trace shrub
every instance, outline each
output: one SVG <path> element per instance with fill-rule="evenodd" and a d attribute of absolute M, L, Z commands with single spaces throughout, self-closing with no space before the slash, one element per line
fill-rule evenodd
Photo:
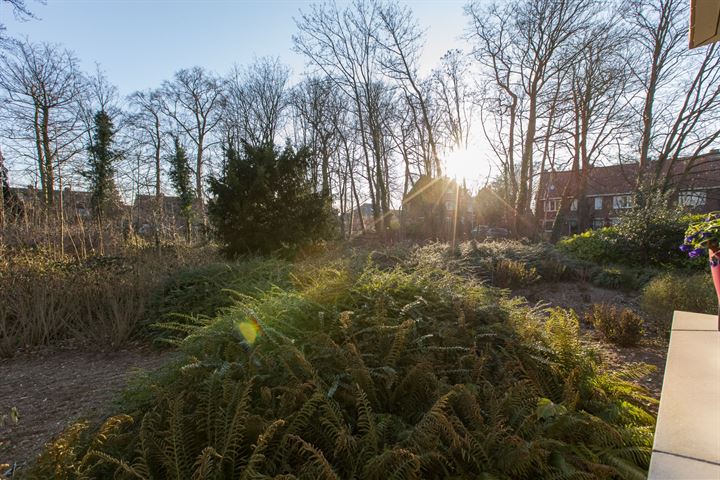
<path fill-rule="evenodd" d="M 498 261 L 505 260 L 522 263 L 528 271 L 534 269 L 537 275 L 544 280 L 552 282 L 570 280 L 578 278 L 578 272 L 587 266 L 584 262 L 569 258 L 557 250 L 554 246 L 544 243 L 534 243 L 530 244 L 512 240 L 501 240 L 503 241 L 482 242 L 470 241 L 462 243 L 459 248 L 460 256 L 459 260 L 460 266 L 490 278 Z"/>
<path fill-rule="evenodd" d="M 177 314 L 196 316 L 214 317 L 221 309 L 232 305 L 237 294 L 252 295 L 268 290 L 274 285 L 285 286 L 289 284 L 290 267 L 286 261 L 272 259 L 249 258 L 242 262 L 222 263 L 212 263 L 180 270 L 164 281 L 151 300 L 150 311 L 147 317 L 147 322 L 153 323 L 167 318 L 168 315 Z"/>
<path fill-rule="evenodd" d="M 605 338 L 609 341 L 625 347 L 636 346 L 641 339 L 643 334 L 643 321 L 641 317 L 628 308 L 618 311 L 617 307 L 613 305 L 603 304 L 595 304 L 590 312 L 586 313 L 586 321 L 591 324 L 604 335 Z"/>
<path fill-rule="evenodd" d="M 617 265 L 595 267 L 591 272 L 590 281 L 595 285 L 604 288 L 625 290 L 627 291 L 640 289 L 656 275 L 658 271 L 647 268 L 636 268 Z"/>
<path fill-rule="evenodd" d="M 665 328 L 669 329 L 673 314 L 675 310 L 712 314 L 717 312 L 717 299 L 710 274 L 706 272 L 691 275 L 677 274 L 666 274 L 655 278 L 644 288 L 641 299 L 642 309 L 647 313 L 649 317 L 660 321 Z"/>
<path fill-rule="evenodd" d="M 335 217 L 328 196 L 314 191 L 309 175 L 311 152 L 305 147 L 295 151 L 289 144 L 280 152 L 272 145 L 253 147 L 245 142 L 242 154 L 230 147 L 226 152 L 227 161 L 221 178 L 210 178 L 210 187 L 213 197 L 208 204 L 209 217 L 224 247 L 225 252 L 231 257 L 256 253 L 266 254 L 276 252 L 293 253 L 300 247 L 332 236 L 335 226 Z"/>
<path fill-rule="evenodd" d="M 141 476 L 145 478 L 525 478 L 560 478 L 571 468 L 574 476 L 591 478 L 601 471 L 606 478 L 642 478 L 649 462 L 654 418 L 644 410 L 641 389 L 605 373 L 578 340 L 577 319 L 573 313 L 557 310 L 543 329 L 538 312 L 448 270 L 429 267 L 381 269 L 372 264 L 344 275 L 323 274 L 330 293 L 322 293 L 323 282 L 299 282 L 312 298 L 297 290 L 276 288 L 253 298 L 246 297 L 205 325 L 197 327 L 180 345 L 185 356 L 172 374 L 158 377 L 152 385 L 144 384 L 145 395 L 137 395 L 134 416 L 116 415 L 85 439 L 72 428 L 56 441 L 64 455 L 56 461 L 48 454 L 27 475 L 33 479 L 70 475 L 100 478 Z M 345 296 L 336 295 L 338 281 L 350 285 Z"/>
<path fill-rule="evenodd" d="M 46 256 L 44 252 L 24 249 L 7 251 L 0 261 L 0 356 L 11 356 L 21 348 L 36 346 L 50 346 L 70 340 L 79 344 L 103 348 L 120 346 L 134 334 L 140 324 L 155 311 L 155 294 L 165 278 L 184 266 L 214 259 L 212 249 L 187 250 L 171 248 L 159 250 L 151 248 L 135 250 L 129 248 L 124 256 L 93 257 L 82 262 L 63 257 L 58 259 Z M 171 296 L 163 300 L 169 311 L 181 311 L 168 305 L 173 300 Z M 151 321 L 158 321 L 154 315 Z"/>
<path fill-rule="evenodd" d="M 628 245 L 623 243 L 621 237 L 616 228 L 612 227 L 606 227 L 601 229 L 591 230 L 560 240 L 557 244 L 558 248 L 563 252 L 567 253 L 579 259 L 596 263 L 611 263 L 621 261 L 624 256 L 624 251 L 628 250 Z"/>
<path fill-rule="evenodd" d="M 519 261 L 504 259 L 500 259 L 494 262 L 493 271 L 493 283 L 500 288 L 515 288 L 527 286 L 539 280 L 539 276 L 535 268 L 526 266 L 526 264 Z"/>
<path fill-rule="evenodd" d="M 32 346 L 46 346 L 72 340 L 82 344 L 91 344 L 103 347 L 118 347 L 129 338 L 144 315 L 148 297 L 156 282 L 151 272 L 132 269 L 128 271 L 114 271 L 110 268 L 80 268 L 43 270 L 42 271 L 14 268 L 0 272 L 0 282 L 4 286 L 0 291 L 0 356 L 12 356 L 21 348 Z"/>
<path fill-rule="evenodd" d="M 628 265 L 645 266 L 649 265 L 658 266 L 663 265 L 696 269 L 704 267 L 704 263 L 699 261 L 688 261 L 686 256 L 678 249 L 684 237 L 684 233 L 689 224 L 697 220 L 698 215 L 688 215 L 681 209 L 665 207 L 662 201 L 649 202 L 645 207 L 631 209 L 622 216 L 620 223 L 616 226 L 587 231 L 559 241 L 557 245 L 560 250 L 580 259 L 600 264 L 622 263 Z"/>

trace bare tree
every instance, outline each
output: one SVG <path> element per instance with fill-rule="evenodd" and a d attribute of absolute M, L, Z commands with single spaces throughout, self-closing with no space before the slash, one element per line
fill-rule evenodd
<path fill-rule="evenodd" d="M 32 18 L 36 18 L 35 16 L 28 7 L 25 0 L 0 0 L 0 8 L 4 4 L 9 5 L 16 19 L 23 20 L 31 19 Z M 0 41 L 4 40 L 3 39 L 3 31 L 5 30 L 5 26 L 0 22 Z M 43 0 L 35 0 L 43 4 L 46 2 Z"/>
<path fill-rule="evenodd" d="M 422 87 L 418 77 L 417 66 L 422 48 L 423 32 L 415 21 L 411 10 L 407 7 L 401 7 L 394 3 L 382 3 L 378 8 L 381 27 L 375 34 L 382 53 L 379 59 L 384 72 L 391 78 L 397 81 L 405 92 L 406 98 L 410 106 L 416 105 L 420 113 L 419 118 L 419 126 L 424 130 L 429 148 L 429 157 L 426 161 L 427 167 L 425 173 L 430 176 L 434 174 L 439 177 L 443 174 L 437 146 L 434 122 L 432 123 L 428 94 Z"/>
<path fill-rule="evenodd" d="M 340 147 L 339 131 L 342 127 L 345 111 L 341 97 L 334 90 L 331 80 L 311 77 L 303 81 L 293 89 L 290 99 L 296 119 L 295 131 L 300 135 L 300 143 L 310 146 L 315 164 L 312 169 L 313 182 L 324 195 L 329 196 L 331 192 L 331 178 L 332 160 L 337 154 Z M 347 171 L 346 162 L 341 169 Z"/>
<path fill-rule="evenodd" d="M 194 172 L 195 176 L 195 191 L 198 198 L 202 203 L 203 196 L 203 171 L 205 163 L 205 151 L 210 145 L 209 136 L 218 125 L 221 119 L 220 113 L 224 102 L 224 97 L 221 81 L 212 74 L 199 67 L 179 70 L 171 81 L 164 82 L 162 88 L 163 112 L 171 118 L 179 129 L 190 138 L 196 148 L 196 156 Z"/>
<path fill-rule="evenodd" d="M 525 114 L 522 126 L 524 136 L 520 150 L 517 196 L 515 202 L 515 228 L 518 233 L 526 233 L 533 225 L 526 219 L 532 196 L 532 183 L 533 155 L 538 133 L 538 115 L 543 97 L 552 80 L 574 60 L 573 56 L 567 54 L 567 48 L 581 32 L 587 29 L 596 10 L 595 0 L 523 0 L 498 6 L 494 4 L 486 8 L 475 2 L 466 7 L 466 12 L 471 18 L 469 37 L 476 42 L 474 56 L 486 68 L 488 76 L 510 101 L 509 144 L 504 148 L 508 154 L 515 151 L 515 135 L 519 120 L 517 116 L 521 100 Z M 508 163 L 514 166 L 514 159 Z"/>
<path fill-rule="evenodd" d="M 389 209 L 388 161 L 383 152 L 382 111 L 382 86 L 380 79 L 377 38 L 378 34 L 379 11 L 377 3 L 357 0 L 342 10 L 335 4 L 313 5 L 295 21 L 300 32 L 293 37 L 296 50 L 307 57 L 311 65 L 332 80 L 334 86 L 342 92 L 348 100 L 353 115 L 363 160 L 364 174 L 372 203 L 374 222 L 380 232 L 385 232 L 385 217 Z"/>
<path fill-rule="evenodd" d="M 638 99 L 642 106 L 639 153 L 641 180 L 665 191 L 671 188 L 677 179 L 693 168 L 696 157 L 715 142 L 720 135 L 720 50 L 716 44 L 690 51 L 686 49 L 688 7 L 686 2 L 678 0 L 655 0 L 648 2 L 633 0 L 630 4 L 629 18 L 635 33 L 635 41 L 630 54 L 636 61 L 632 62 L 633 72 L 638 83 Z M 691 157 L 678 175 L 675 167 L 682 157 Z"/>
<path fill-rule="evenodd" d="M 440 65 L 433 72 L 432 77 L 435 94 L 438 106 L 441 112 L 440 120 L 444 134 L 449 140 L 450 146 L 457 149 L 466 149 L 468 145 L 474 106 L 473 93 L 466 76 L 469 66 L 465 54 L 460 50 L 454 49 L 449 51 L 441 58 Z"/>
<path fill-rule="evenodd" d="M 656 112 L 656 97 L 662 87 L 668 85 L 680 73 L 678 68 L 685 53 L 687 32 L 682 22 L 688 17 L 684 13 L 684 2 L 677 0 L 659 0 L 647 1 L 633 0 L 630 4 L 631 21 L 636 30 L 637 47 L 640 52 L 639 58 L 633 63 L 636 67 L 635 75 L 639 81 L 644 94 L 642 114 L 642 128 L 639 152 L 639 162 L 642 169 L 648 164 Z"/>
<path fill-rule="evenodd" d="M 281 125 L 282 117 L 288 103 L 287 94 L 287 87 L 289 76 L 289 69 L 280 63 L 278 59 L 262 57 L 246 68 L 234 67 L 227 81 L 227 100 L 224 114 L 226 125 L 226 130 L 234 136 L 236 141 L 243 140 L 254 146 L 274 144 Z"/>
<path fill-rule="evenodd" d="M 0 230 L 4 229 L 5 225 L 5 192 L 7 187 L 9 187 L 8 176 L 8 171 L 5 165 L 4 157 L 0 148 Z"/>
<path fill-rule="evenodd" d="M 154 170 L 154 187 L 155 197 L 159 200 L 162 195 L 162 167 L 163 125 L 161 92 L 154 90 L 133 92 L 128 99 L 130 106 L 135 110 L 128 115 L 127 122 L 131 129 L 137 132 L 137 140 L 142 146 L 146 146 L 150 149 Z"/>
<path fill-rule="evenodd" d="M 626 147 L 624 139 L 630 137 L 633 116 L 630 112 L 631 92 L 631 71 L 624 57 L 626 47 L 630 41 L 630 33 L 619 20 L 620 12 L 609 12 L 607 18 L 598 21 L 578 42 L 576 60 L 568 70 L 567 89 L 559 90 L 563 99 L 565 120 L 562 129 L 567 129 L 572 178 L 562 195 L 561 204 L 553 226 L 552 241 L 559 239 L 561 227 L 573 202 L 577 205 L 579 230 L 589 228 L 589 207 L 586 197 L 589 174 L 598 161 L 612 161 Z"/>
<path fill-rule="evenodd" d="M 69 146 L 77 141 L 82 132 L 78 132 L 79 120 L 77 105 L 83 92 L 84 84 L 77 68 L 77 60 L 72 53 L 55 45 L 15 41 L 0 55 L 0 87 L 6 107 L 14 121 L 9 123 L 8 137 L 32 143 L 38 175 L 41 183 L 42 200 L 47 205 L 52 205 L 56 174 L 56 168 L 60 159 L 57 152 L 67 150 Z"/>

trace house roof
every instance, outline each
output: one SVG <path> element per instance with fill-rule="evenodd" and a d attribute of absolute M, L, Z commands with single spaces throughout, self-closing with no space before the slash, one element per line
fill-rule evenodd
<path fill-rule="evenodd" d="M 62 192 L 63 197 L 63 201 L 65 204 L 72 203 L 87 203 L 89 207 L 92 195 L 91 192 L 72 190 L 68 187 L 65 187 Z M 39 200 L 42 192 L 38 189 L 31 186 L 26 187 L 10 187 L 10 191 L 16 194 L 23 201 L 32 201 Z M 53 190 L 53 199 L 59 201 L 61 190 Z"/>
<path fill-rule="evenodd" d="M 157 206 L 157 199 L 155 195 L 151 195 L 137 194 L 134 203 L 134 208 L 139 211 L 148 212 L 153 211 Z M 160 199 L 163 210 L 167 213 L 176 213 L 180 211 L 181 207 L 181 199 L 177 196 L 161 195 Z M 196 199 L 193 208 L 199 210 L 202 208 L 198 200 Z"/>
<path fill-rule="evenodd" d="M 713 152 L 694 158 L 683 158 L 675 162 L 671 170 L 663 172 L 663 176 L 670 176 L 670 184 L 679 189 L 708 188 L 720 186 L 720 153 Z M 639 172 L 639 163 L 594 167 L 588 175 L 587 196 L 599 195 L 626 194 L 634 191 Z M 563 171 L 559 172 L 547 172 L 541 175 L 538 190 L 540 198 L 550 198 L 561 197 L 567 186 L 574 179 L 572 171 Z M 646 170 L 650 173 L 654 173 L 655 162 L 650 162 Z M 567 191 L 569 195 L 574 194 L 572 183 Z"/>

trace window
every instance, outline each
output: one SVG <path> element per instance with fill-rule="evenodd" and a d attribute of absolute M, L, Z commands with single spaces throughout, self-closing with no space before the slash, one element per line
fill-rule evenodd
<path fill-rule="evenodd" d="M 703 191 L 680 191 L 678 199 L 678 205 L 685 207 L 694 207 L 705 206 L 707 197 L 707 192 Z"/>
<path fill-rule="evenodd" d="M 593 229 L 599 229 L 604 227 L 605 226 L 605 222 L 604 219 L 599 218 L 595 218 L 594 220 L 593 218 Z"/>
<path fill-rule="evenodd" d="M 601 197 L 595 197 L 594 200 L 594 210 L 602 210 L 603 206 L 603 198 Z"/>
<path fill-rule="evenodd" d="M 574 199 L 571 204 L 570 209 L 572 211 L 577 211 L 578 207 L 578 200 L 576 199 Z"/>
<path fill-rule="evenodd" d="M 577 221 L 570 219 L 568 223 L 568 233 L 572 235 L 572 234 L 576 234 L 579 233 L 579 230 Z"/>
<path fill-rule="evenodd" d="M 613 196 L 613 209 L 627 209 L 633 207 L 633 200 L 631 195 L 622 195 L 618 196 Z"/>
<path fill-rule="evenodd" d="M 558 211 L 560 202 L 559 199 L 554 199 L 550 200 L 546 200 L 546 204 L 545 211 L 552 212 Z"/>

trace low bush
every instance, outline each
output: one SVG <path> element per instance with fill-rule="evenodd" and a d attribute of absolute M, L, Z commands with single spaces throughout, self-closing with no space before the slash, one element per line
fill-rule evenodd
<path fill-rule="evenodd" d="M 139 325 L 154 311 L 153 300 L 160 285 L 172 272 L 214 258 L 212 249 L 149 248 L 136 250 L 129 248 L 123 256 L 92 257 L 82 261 L 65 257 L 48 256 L 45 251 L 28 249 L 5 251 L 0 263 L 0 356 L 12 356 L 21 348 L 60 344 L 71 341 L 76 345 L 110 348 L 119 347 L 135 333 Z M 181 311 L 170 307 L 168 298 L 165 302 L 168 310 Z"/>
<path fill-rule="evenodd" d="M 579 259 L 599 264 L 616 263 L 623 260 L 630 246 L 623 242 L 621 236 L 614 227 L 607 227 L 605 228 L 591 230 L 560 240 L 557 244 L 558 249 Z"/>
<path fill-rule="evenodd" d="M 257 258 L 251 258 L 241 262 L 222 263 L 218 262 L 180 270 L 164 280 L 151 300 L 150 310 L 147 321 L 152 323 L 164 319 L 169 315 L 179 313 L 190 316 L 214 316 L 223 308 L 230 306 L 237 294 L 250 295 L 265 291 L 274 285 L 289 286 L 289 264 L 281 260 L 265 260 Z"/>
<path fill-rule="evenodd" d="M 659 276 L 647 284 L 642 293 L 641 302 L 642 308 L 650 318 L 656 320 L 668 330 L 675 310 L 712 314 L 717 313 L 717 298 L 711 277 L 708 272 L 690 275 L 678 274 L 667 274 Z"/>
<path fill-rule="evenodd" d="M 624 347 L 629 347 L 636 346 L 642 338 L 643 332 L 643 319 L 633 311 L 627 308 L 620 310 L 614 305 L 602 304 L 594 304 L 590 312 L 586 313 L 586 321 L 594 326 L 597 330 L 601 332 L 608 341 Z"/>
<path fill-rule="evenodd" d="M 606 265 L 593 267 L 590 272 L 590 280 L 594 285 L 604 288 L 631 291 L 640 289 L 659 273 L 658 271 L 650 268 L 644 268 L 630 267 L 618 265 Z"/>
<path fill-rule="evenodd" d="M 56 440 L 26 475 L 31 478 L 362 478 L 366 479 L 459 478 L 644 478 L 651 452 L 653 416 L 645 411 L 643 390 L 604 370 L 594 354 L 582 348 L 575 314 L 557 309 L 548 318 L 493 289 L 444 269 L 411 267 L 406 263 L 387 268 L 369 263 L 357 272 L 334 263 L 312 275 L 322 281 L 299 278 L 296 288 L 275 288 L 254 297 L 245 297 L 192 331 L 179 345 L 185 357 L 171 371 L 142 383 L 131 408 L 114 416 L 98 429 L 79 422 Z"/>
<path fill-rule="evenodd" d="M 698 215 L 687 215 L 681 210 L 659 206 L 651 206 L 630 210 L 621 218 L 621 222 L 616 226 L 592 230 L 563 239 L 556 244 L 560 250 L 578 259 L 601 264 L 619 264 L 643 267 L 647 266 L 698 269 L 704 267 L 704 261 L 690 260 L 678 249 L 684 238 L 684 233 L 689 224 L 698 220 Z"/>
<path fill-rule="evenodd" d="M 535 268 L 526 266 L 526 264 L 519 261 L 504 259 L 500 259 L 494 262 L 493 269 L 493 274 L 492 278 L 493 284 L 501 288 L 517 288 L 527 286 L 539 280 L 539 276 Z"/>
<path fill-rule="evenodd" d="M 538 278 L 550 282 L 573 280 L 578 278 L 578 272 L 588 266 L 587 262 L 578 261 L 568 257 L 557 250 L 554 246 L 544 243 L 526 243 L 510 240 L 486 242 L 469 241 L 459 245 L 459 261 L 461 266 L 478 274 L 490 278 L 498 262 L 507 261 L 500 268 L 516 269 L 518 263 L 524 264 L 526 271 L 534 271 Z"/>

